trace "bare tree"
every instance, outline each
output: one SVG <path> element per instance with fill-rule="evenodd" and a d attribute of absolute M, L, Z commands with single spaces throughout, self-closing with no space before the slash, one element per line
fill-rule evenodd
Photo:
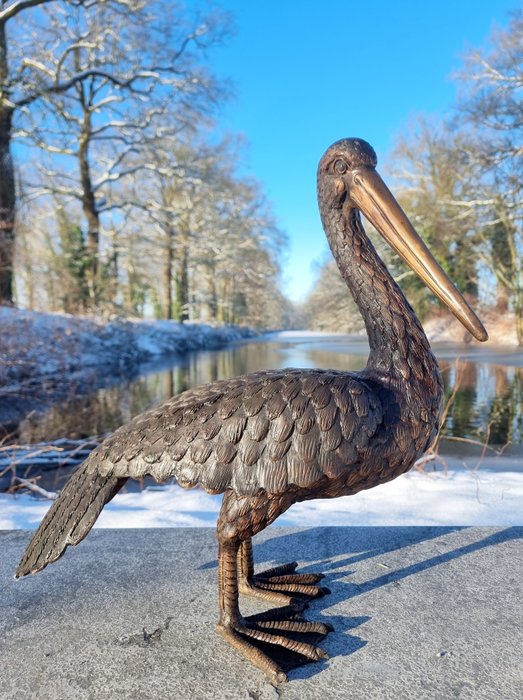
<path fill-rule="evenodd" d="M 364 329 L 363 321 L 345 283 L 341 277 L 335 262 L 329 254 L 327 259 L 319 266 L 315 282 L 303 305 L 304 322 L 306 327 L 314 330 L 353 333 L 361 333 Z"/>
<path fill-rule="evenodd" d="M 157 163 L 145 181 L 136 184 L 139 190 L 134 196 L 136 205 L 141 201 L 143 229 L 142 242 L 133 252 L 146 262 L 158 314 L 167 318 L 243 323 L 260 326 L 279 325 L 283 304 L 279 284 L 279 257 L 285 242 L 284 237 L 275 225 L 268 205 L 257 183 L 240 179 L 235 173 L 238 144 L 226 139 L 218 144 L 206 144 L 201 138 L 185 140 L 168 138 L 156 144 L 153 152 L 147 154 L 148 161 Z"/>
<path fill-rule="evenodd" d="M 49 93 L 27 127 L 18 131 L 18 135 L 48 153 L 47 163 L 41 167 L 39 182 L 32 182 L 32 197 L 53 194 L 61 197 L 63 202 L 76 202 L 82 213 L 86 231 L 86 247 L 90 259 L 87 278 L 91 306 L 96 306 L 103 297 L 102 267 L 100 263 L 103 215 L 128 206 L 121 183 L 137 176 L 139 170 L 153 170 L 155 166 L 141 156 L 157 139 L 195 127 L 194 123 L 211 110 L 223 91 L 206 69 L 203 59 L 208 48 L 221 42 L 229 28 L 228 17 L 218 14 L 202 18 L 185 16 L 177 5 L 158 1 L 129 3 L 124 14 L 121 2 L 91 3 L 45 12 L 44 34 L 46 50 L 29 65 L 36 82 L 57 74 L 71 88 L 57 93 Z"/>
<path fill-rule="evenodd" d="M 11 148 L 15 119 L 24 117 L 45 96 L 62 93 L 72 88 L 78 81 L 89 77 L 86 73 L 74 73 L 64 77 L 60 71 L 35 74 L 34 68 L 44 47 L 42 35 L 42 13 L 47 5 L 52 5 L 54 10 L 70 11 L 81 6 L 86 9 L 109 1 L 129 10 L 139 3 L 132 0 L 0 0 L 0 303 L 11 303 L 13 299 L 13 281 L 16 198 L 15 175 Z M 26 31 L 25 23 L 31 23 L 35 31 Z"/>
<path fill-rule="evenodd" d="M 523 9 L 513 13 L 506 30 L 497 29 L 492 35 L 487 49 L 471 51 L 466 58 L 465 67 L 458 77 L 461 83 L 461 92 L 457 122 L 466 129 L 467 139 L 466 150 L 473 168 L 474 196 L 454 203 L 465 213 L 477 216 L 485 245 L 484 259 L 496 277 L 501 299 L 505 296 L 511 302 L 516 318 L 516 327 L 519 344 L 523 345 L 523 103 Z"/>
<path fill-rule="evenodd" d="M 506 30 L 495 30 L 488 49 L 468 53 L 463 71 L 457 76 L 460 86 L 460 99 L 452 118 L 439 124 L 422 119 L 399 140 L 394 155 L 394 165 L 401 164 L 399 181 L 403 189 L 402 203 L 442 264 L 465 294 L 477 295 L 480 281 L 483 286 L 483 298 L 487 298 L 486 286 L 496 284 L 497 308 L 503 313 L 510 304 L 514 312 L 519 343 L 523 345 L 523 157 L 523 113 L 521 108 L 523 84 L 523 11 L 515 12 Z M 415 279 L 406 283 L 413 293 L 418 311 L 427 313 L 429 300 Z"/>
<path fill-rule="evenodd" d="M 203 235 L 208 222 L 208 212 L 214 202 L 208 201 L 210 188 L 214 186 L 220 157 L 225 155 L 220 147 L 211 148 L 202 142 L 194 143 L 169 138 L 157 145 L 149 158 L 157 164 L 147 185 L 146 214 L 153 221 L 156 241 L 155 247 L 161 255 L 160 272 L 161 288 L 159 296 L 162 317 L 181 321 L 188 320 L 190 316 L 189 268 L 190 259 L 194 257 L 197 241 Z"/>
<path fill-rule="evenodd" d="M 18 18 L 20 14 L 33 8 L 51 1 L 52 0 L 0 0 L 0 7 L 0 303 L 13 302 L 13 261 L 14 253 L 16 197 L 15 178 L 11 147 L 13 118 L 16 111 L 34 102 L 39 95 L 40 91 L 17 90 L 18 84 L 23 83 L 24 67 L 23 61 L 19 56 L 12 66 L 9 52 L 8 29 Z M 62 87 L 59 82 L 55 84 L 55 90 Z"/>
<path fill-rule="evenodd" d="M 392 155 L 392 172 L 396 180 L 401 202 L 418 231 L 429 245 L 432 251 L 462 292 L 473 298 L 478 297 L 478 263 L 482 253 L 476 211 L 472 209 L 465 210 L 456 203 L 474 199 L 473 172 L 463 135 L 444 123 L 436 123 L 425 118 L 419 118 L 416 123 L 409 124 L 408 136 L 400 135 Z M 400 263 L 398 268 L 405 273 L 403 285 L 418 313 L 422 318 L 433 308 L 434 299 L 423 284 Z"/>

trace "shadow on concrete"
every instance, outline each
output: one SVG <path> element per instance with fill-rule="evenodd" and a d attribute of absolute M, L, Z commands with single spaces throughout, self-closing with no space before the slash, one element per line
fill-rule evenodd
<path fill-rule="evenodd" d="M 437 526 L 431 527 L 320 527 L 274 537 L 254 547 L 255 561 L 278 561 L 284 552 L 298 553 L 299 558 L 304 559 L 304 552 L 309 551 L 313 563 L 300 567 L 300 572 L 321 571 L 326 574 L 325 584 L 331 585 L 341 578 L 346 579 L 352 572 L 346 568 L 365 560 L 377 557 L 436 538 L 440 540 L 439 546 L 448 546 L 448 542 L 441 539 L 446 535 L 470 529 L 464 526 L 446 527 Z M 479 550 L 523 537 L 523 530 L 519 527 L 508 527 L 481 539 L 392 571 L 358 585 L 343 581 L 344 592 L 332 590 L 329 602 L 348 599 L 405 578 Z M 325 542 L 329 543 L 328 556 L 321 556 L 325 547 Z M 205 566 L 217 565 L 216 561 Z"/>
<path fill-rule="evenodd" d="M 311 605 L 317 610 L 326 604 L 329 607 L 387 585 L 394 585 L 401 580 L 479 550 L 498 545 L 509 540 L 521 538 L 522 528 L 509 527 L 483 538 L 399 568 L 393 569 L 363 583 L 354 583 L 346 579 L 354 573 L 350 568 L 358 563 L 371 558 L 383 559 L 386 554 L 438 538 L 438 548 L 452 546 L 444 536 L 470 529 L 464 526 L 446 527 L 377 527 L 316 527 L 296 533 L 277 535 L 255 546 L 254 551 L 255 562 L 274 561 L 282 563 L 282 553 L 291 553 L 294 557 L 306 562 L 308 553 L 310 563 L 299 567 L 299 572 L 322 572 L 326 574 L 325 584 L 332 590 L 328 598 L 311 601 Z M 353 629 L 370 620 L 371 616 L 353 617 L 335 615 L 328 618 L 336 631 L 329 636 L 329 653 L 336 656 L 349 656 L 363 647 L 367 642 L 351 633 Z M 322 662 L 294 668 L 293 677 L 306 678 L 314 676 L 323 670 L 326 662 Z M 201 570 L 217 567 L 217 560 L 202 565 Z M 383 562 L 376 562 L 382 566 L 389 566 Z"/>
<path fill-rule="evenodd" d="M 321 611 L 388 585 L 396 585 L 401 580 L 476 552 L 522 537 L 523 527 L 511 527 L 485 532 L 479 528 L 461 527 L 378 527 L 316 527 L 295 532 L 274 528 L 261 535 L 259 544 L 254 538 L 254 555 L 257 568 L 265 568 L 268 562 L 283 563 L 292 558 L 301 561 L 299 572 L 325 572 L 327 578 L 322 582 L 330 588 L 331 595 L 311 602 L 311 618 L 321 620 Z M 114 531 L 98 530 L 92 533 L 85 546 L 68 553 L 69 566 L 53 565 L 36 581 L 31 577 L 16 582 L 17 614 L 16 624 L 52 614 L 60 615 L 78 605 L 78 596 L 95 599 L 99 592 L 103 599 L 147 600 L 156 598 L 158 590 L 171 591 L 174 598 L 183 588 L 186 604 L 198 603 L 198 587 L 205 580 L 205 590 L 215 590 L 215 560 L 208 557 L 215 547 L 208 529 L 190 528 L 190 532 L 157 530 L 149 535 L 140 531 L 135 538 L 128 535 L 115 537 Z M 341 604 L 328 619 L 336 629 L 321 646 L 327 649 L 331 657 L 349 657 L 368 643 L 354 632 L 373 618 L 367 615 L 353 616 L 340 614 Z M 374 558 L 379 575 L 361 580 L 361 568 L 358 583 L 353 580 L 357 564 Z M 8 570 L 12 572 L 29 533 L 10 533 L 18 545 L 10 549 Z M 325 661 L 294 669 L 291 677 L 304 679 L 315 676 L 325 668 Z M 174 605 L 166 597 L 166 608 Z M 417 546 L 432 541 L 430 547 Z M 205 606 L 214 607 L 214 600 Z M 195 583 L 192 578 L 199 571 Z"/>
<path fill-rule="evenodd" d="M 371 620 L 371 616 L 361 616 L 331 615 L 326 619 L 319 617 L 316 612 L 313 619 L 332 624 L 335 629 L 323 640 L 317 640 L 318 645 L 328 651 L 330 657 L 349 657 L 367 645 L 367 641 L 352 633 L 354 629 Z M 322 672 L 327 667 L 327 661 L 318 661 L 288 669 L 292 672 L 292 679 L 298 678 L 302 679 L 311 678 Z M 322 606 L 320 601 L 312 601 L 315 608 Z M 326 600 L 332 602 L 330 595 Z M 308 618 L 305 611 L 305 618 Z"/>
<path fill-rule="evenodd" d="M 282 563 L 282 552 L 299 553 L 300 560 L 305 560 L 305 553 L 310 553 L 310 559 L 315 564 L 300 566 L 300 572 L 316 571 L 320 567 L 322 572 L 327 574 L 367 559 L 422 542 L 466 529 L 464 526 L 437 527 L 425 526 L 416 527 L 408 526 L 378 526 L 374 527 L 362 526 L 349 527 L 314 527 L 297 532 L 278 535 L 259 543 L 253 538 L 255 563 L 270 561 Z M 201 569 L 217 568 L 218 563 L 216 559 L 202 564 Z M 277 528 L 267 530 L 267 534 L 279 532 Z M 344 570 L 343 575 L 350 573 Z"/>

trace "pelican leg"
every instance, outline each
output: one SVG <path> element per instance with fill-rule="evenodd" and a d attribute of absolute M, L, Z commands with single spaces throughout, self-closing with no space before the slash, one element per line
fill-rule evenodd
<path fill-rule="evenodd" d="M 307 599 L 321 597 L 331 592 L 328 588 L 315 585 L 325 576 L 321 573 L 312 573 L 306 574 L 294 573 L 297 567 L 297 562 L 290 562 L 255 574 L 253 561 L 252 538 L 242 541 L 238 554 L 238 579 L 239 591 L 243 594 L 254 596 L 281 605 L 290 605 L 301 601 L 305 605 Z"/>
<path fill-rule="evenodd" d="M 321 623 L 305 621 L 299 617 L 300 607 L 289 606 L 246 618 L 240 614 L 238 602 L 238 554 L 240 547 L 240 541 L 220 543 L 218 557 L 219 561 L 218 578 L 220 617 L 217 627 L 217 632 L 248 659 L 264 672 L 273 682 L 280 683 L 287 680 L 286 670 L 310 661 L 316 661 L 327 658 L 327 654 L 320 648 L 309 642 L 296 640 L 295 635 L 304 634 L 322 637 L 332 630 L 332 626 Z"/>

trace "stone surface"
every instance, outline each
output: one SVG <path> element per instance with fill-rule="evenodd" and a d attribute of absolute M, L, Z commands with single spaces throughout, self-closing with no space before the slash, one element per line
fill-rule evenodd
<path fill-rule="evenodd" d="M 107 699 L 163 700 L 172 698 L 269 700 L 316 700 L 320 698 L 463 699 L 523 698 L 522 643 L 522 528 L 342 527 L 293 530 L 273 527 L 256 538 L 255 557 L 259 565 L 298 559 L 303 571 L 325 571 L 332 594 L 311 604 L 308 618 L 329 621 L 336 627 L 323 643 L 331 659 L 290 672 L 290 682 L 277 688 L 214 633 L 217 611 L 215 539 L 211 529 L 94 530 L 84 542 L 40 574 L 16 582 L 12 574 L 31 533 L 24 531 L 0 531 L 0 699 L 90 700 Z M 242 599 L 245 615 L 262 609 L 254 599 Z"/>

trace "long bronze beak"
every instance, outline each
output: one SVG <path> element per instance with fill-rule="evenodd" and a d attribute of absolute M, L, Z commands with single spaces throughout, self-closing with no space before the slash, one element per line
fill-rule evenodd
<path fill-rule="evenodd" d="M 409 220 L 388 188 L 376 171 L 370 167 L 361 167 L 353 171 L 353 182 L 350 187 L 350 198 L 384 238 L 406 263 L 446 306 L 477 340 L 485 342 L 488 338 L 488 333 L 477 316 L 438 263 L 424 242 L 416 232 Z"/>

